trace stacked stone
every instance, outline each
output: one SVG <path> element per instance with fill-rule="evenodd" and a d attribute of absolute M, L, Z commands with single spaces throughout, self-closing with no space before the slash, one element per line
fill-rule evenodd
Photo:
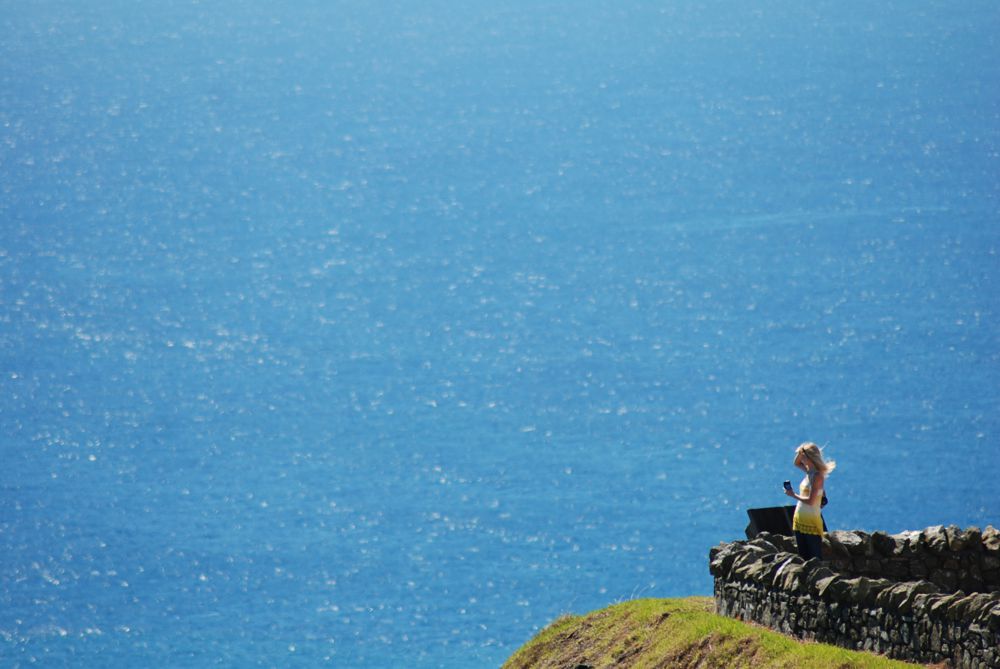
<path fill-rule="evenodd" d="M 960 668 L 1000 667 L 1000 593 L 985 579 L 990 569 L 975 571 L 964 557 L 934 553 L 934 568 L 955 571 L 959 583 L 965 578 L 970 590 L 950 589 L 928 579 L 901 581 L 880 576 L 873 564 L 901 558 L 893 553 L 883 554 L 881 547 L 872 549 L 879 557 L 868 554 L 871 546 L 886 546 L 885 534 L 836 533 L 828 545 L 834 561 L 804 560 L 794 553 L 794 541 L 787 537 L 763 533 L 752 541 L 721 544 L 710 552 L 710 570 L 715 578 L 716 607 L 719 613 L 766 626 L 792 636 L 885 654 L 891 657 L 918 662 L 948 662 Z M 977 559 L 994 556 L 999 548 L 992 539 L 1000 536 L 991 526 L 985 532 L 944 530 L 944 535 L 960 538 L 948 545 L 950 553 L 963 554 L 971 544 L 960 542 L 961 537 L 978 537 Z M 912 554 L 925 560 L 928 540 L 938 547 L 938 527 L 907 535 L 904 551 L 913 546 Z M 983 576 L 977 582 L 959 575 L 966 572 Z M 836 568 L 847 560 L 850 571 Z M 895 573 L 904 573 L 900 566 Z"/>
<path fill-rule="evenodd" d="M 974 527 L 961 529 L 953 525 L 948 527 L 936 526 L 919 531 L 888 535 L 882 532 L 829 532 L 825 542 L 825 555 L 838 571 L 852 575 L 891 579 L 899 581 L 928 580 L 937 585 L 944 591 L 987 592 L 1000 592 L 1000 531 L 990 526 L 983 532 Z"/>

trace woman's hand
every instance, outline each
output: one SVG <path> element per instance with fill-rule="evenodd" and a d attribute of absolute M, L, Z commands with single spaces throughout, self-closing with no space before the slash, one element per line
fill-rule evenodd
<path fill-rule="evenodd" d="M 794 498 L 799 501 L 801 501 L 801 499 L 796 495 L 792 489 L 788 488 L 783 488 L 785 494 L 790 497 Z"/>

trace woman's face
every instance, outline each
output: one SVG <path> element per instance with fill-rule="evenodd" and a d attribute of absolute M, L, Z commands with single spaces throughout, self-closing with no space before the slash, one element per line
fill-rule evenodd
<path fill-rule="evenodd" d="M 794 465 L 799 468 L 805 468 L 807 460 L 803 452 L 797 451 L 794 461 Z"/>

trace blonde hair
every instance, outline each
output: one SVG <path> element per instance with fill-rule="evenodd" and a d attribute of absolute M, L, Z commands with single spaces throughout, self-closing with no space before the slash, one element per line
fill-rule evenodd
<path fill-rule="evenodd" d="M 825 475 L 831 473 L 837 466 L 836 461 L 832 460 L 824 460 L 822 449 L 816 444 L 812 442 L 804 442 L 797 448 L 796 452 L 806 457 L 819 471 Z"/>

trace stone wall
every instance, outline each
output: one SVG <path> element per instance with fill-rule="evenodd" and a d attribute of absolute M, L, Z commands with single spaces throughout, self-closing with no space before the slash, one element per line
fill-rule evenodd
<path fill-rule="evenodd" d="M 851 532 L 829 532 L 824 540 L 824 560 L 803 561 L 795 552 L 794 538 L 763 533 L 751 541 L 738 541 L 713 547 L 709 556 L 718 613 L 761 624 L 796 637 L 885 654 L 894 658 L 925 663 L 947 662 L 953 667 L 974 669 L 1000 667 L 1000 532 L 991 527 L 962 529 L 952 526 L 898 534 Z"/>
<path fill-rule="evenodd" d="M 923 530 L 890 535 L 878 531 L 870 535 L 863 532 L 831 532 L 826 536 L 824 556 L 837 571 L 849 575 L 907 581 L 928 580 L 947 592 L 963 591 L 967 593 L 986 592 L 1000 592 L 1000 532 L 989 526 L 984 533 L 977 528 L 960 529 L 954 526 L 948 527 L 937 526 Z"/>

